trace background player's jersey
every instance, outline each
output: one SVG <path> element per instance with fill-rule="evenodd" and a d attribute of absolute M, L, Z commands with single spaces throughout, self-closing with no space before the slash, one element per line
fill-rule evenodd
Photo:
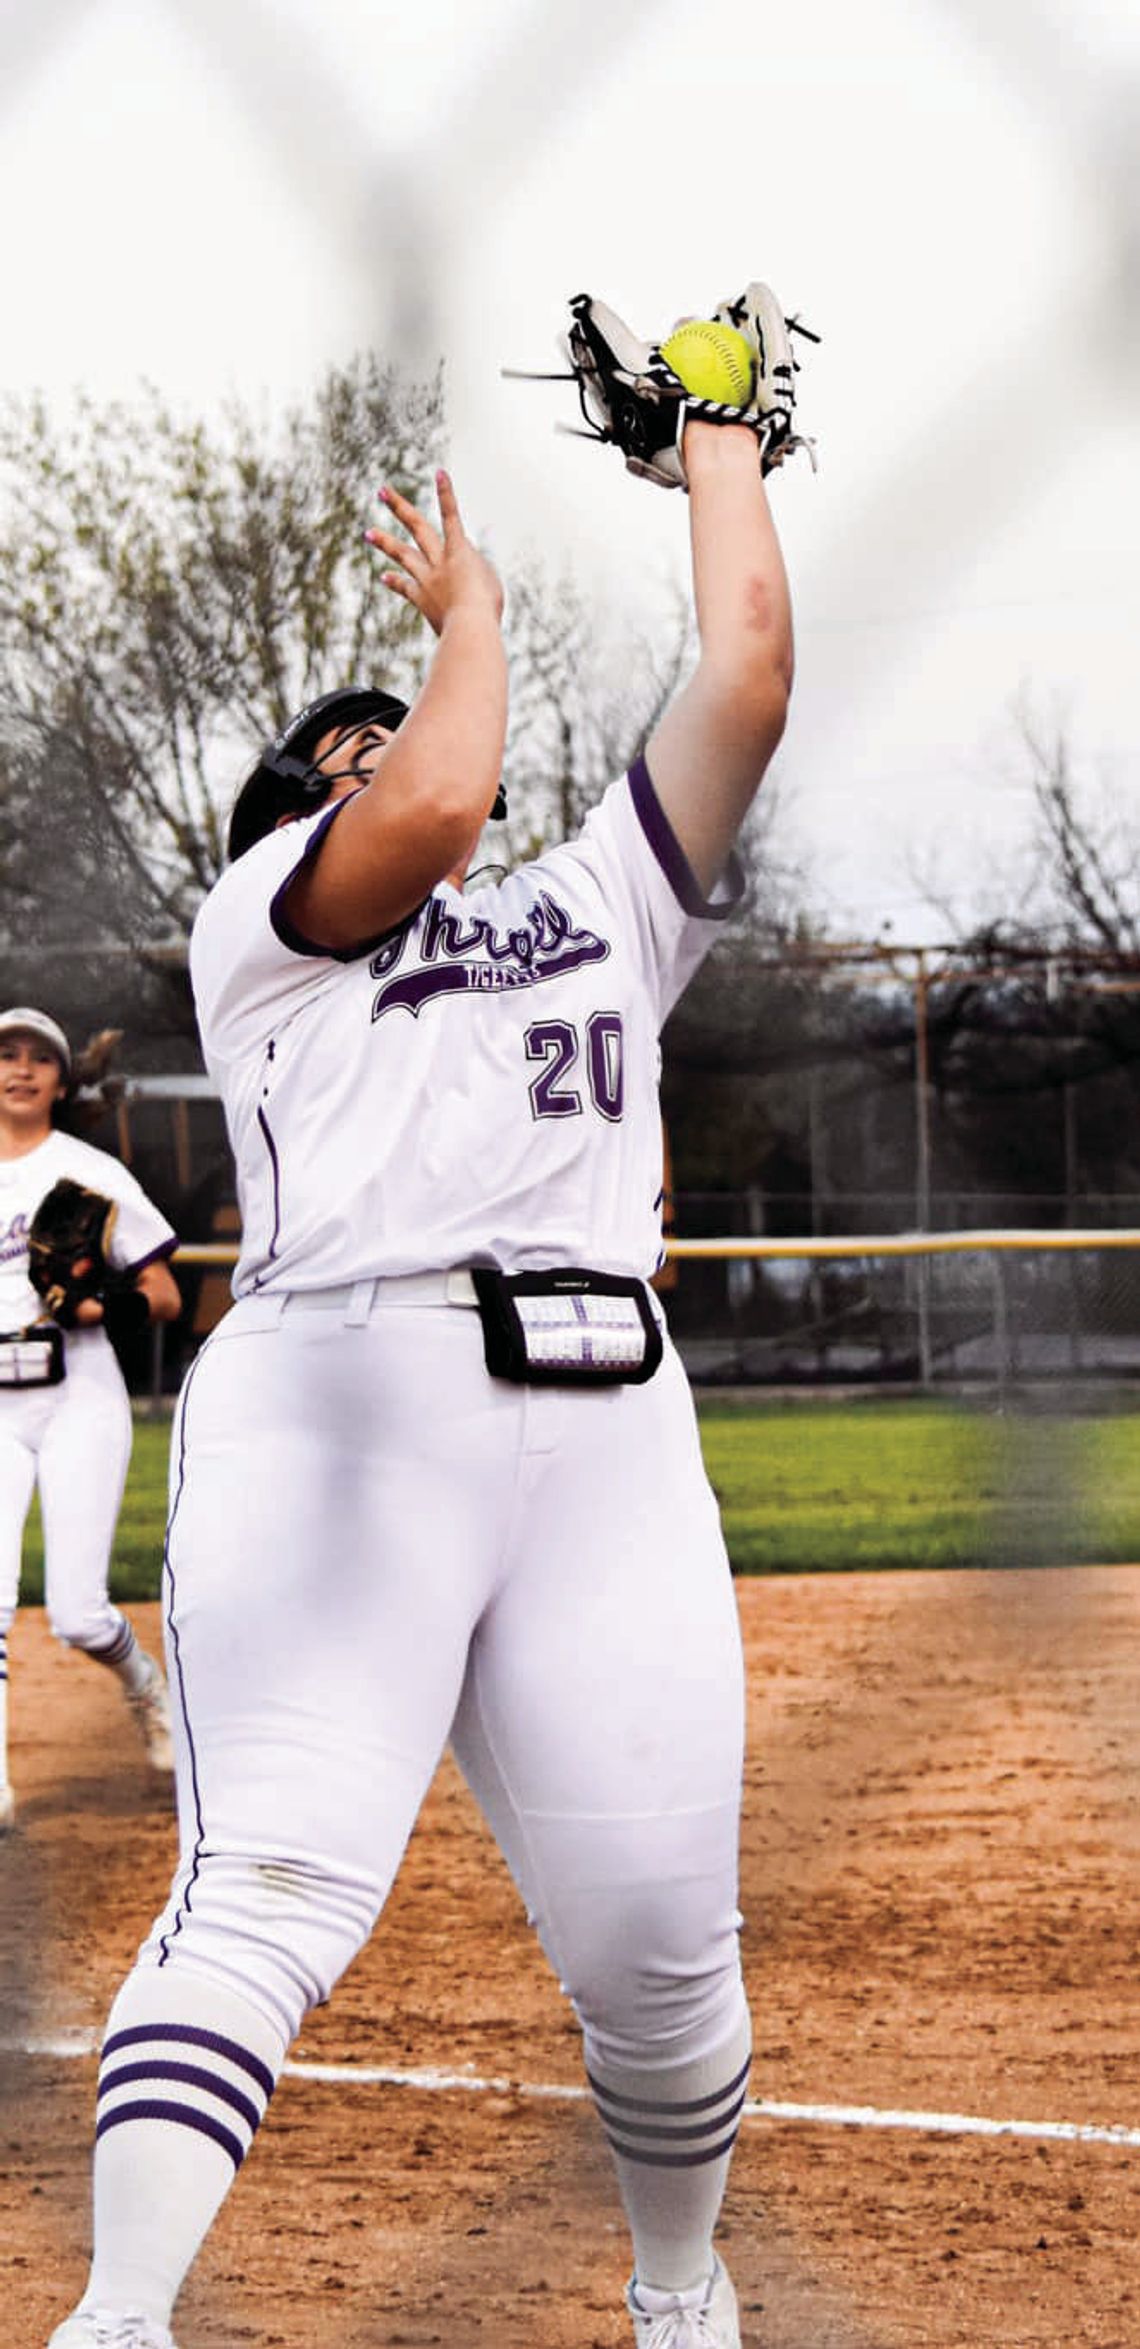
<path fill-rule="evenodd" d="M 640 761 L 590 815 L 579 837 L 517 870 L 500 885 L 461 893 L 441 883 L 413 917 L 381 940 L 346 957 L 314 947 L 294 930 L 281 904 L 290 881 L 348 801 L 272 833 L 226 871 L 200 911 L 191 943 L 191 971 L 206 1063 L 223 1099 L 237 1170 L 243 1239 L 234 1292 L 334 1285 L 381 1275 L 491 1261 L 510 1271 L 569 1263 L 648 1277 L 660 1262 L 661 1150 L 658 1031 L 741 890 L 734 867 L 713 904 L 705 904 Z"/>
<path fill-rule="evenodd" d="M 25 1327 L 43 1312 L 43 1303 L 28 1278 L 28 1229 L 37 1207 L 58 1179 L 69 1178 L 116 1201 L 119 1208 L 109 1243 L 110 1261 L 119 1269 L 140 1269 L 145 1263 L 169 1254 L 177 1244 L 175 1231 L 146 1196 L 132 1173 L 118 1159 L 61 1130 L 54 1130 L 34 1150 L 15 1158 L 0 1161 L 0 1333 Z"/>

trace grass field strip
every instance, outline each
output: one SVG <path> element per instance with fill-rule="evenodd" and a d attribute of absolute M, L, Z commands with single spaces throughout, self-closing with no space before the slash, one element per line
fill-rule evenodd
<path fill-rule="evenodd" d="M 976 2115 L 885 2109 L 866 2106 L 749 2099 L 743 2107 L 742 2119 L 814 2126 L 906 2131 L 987 2138 L 1009 2138 L 1140 2147 L 1140 2128 L 1049 2121 L 999 2120 Z M 406 2088 L 426 2093 L 456 2093 L 508 2095 L 535 2100 L 589 2102 L 589 2090 L 579 2085 L 523 2082 L 508 2078 L 428 2068 L 409 2070 L 299 2060 L 283 2065 L 282 2077 L 315 2084 Z M 0 2039 L 0 2053 L 63 2060 L 86 2058 L 98 2053 L 99 2035 L 77 2031 L 56 2038 Z"/>

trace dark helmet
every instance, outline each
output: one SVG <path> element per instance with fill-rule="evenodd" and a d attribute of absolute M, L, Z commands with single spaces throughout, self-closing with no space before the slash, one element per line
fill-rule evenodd
<path fill-rule="evenodd" d="M 262 751 L 257 762 L 240 789 L 231 814 L 227 846 L 232 862 L 271 830 L 283 815 L 315 812 L 330 789 L 331 777 L 312 765 L 312 754 L 322 736 L 336 725 L 362 724 L 372 720 L 394 730 L 407 714 L 407 704 L 380 689 L 354 685 L 333 690 L 308 703 Z"/>
<path fill-rule="evenodd" d="M 378 688 L 354 685 L 333 690 L 306 705 L 262 751 L 256 765 L 241 787 L 231 813 L 227 846 L 231 863 L 275 827 L 282 815 L 315 812 L 329 791 L 331 778 L 312 764 L 312 753 L 323 734 L 336 725 L 364 724 L 371 719 L 394 731 L 407 715 L 407 704 Z M 490 816 L 501 821 L 508 814 L 505 793 L 501 784 Z"/>

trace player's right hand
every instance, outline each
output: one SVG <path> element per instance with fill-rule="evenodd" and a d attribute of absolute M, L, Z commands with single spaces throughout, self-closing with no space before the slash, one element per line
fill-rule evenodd
<path fill-rule="evenodd" d="M 450 474 L 442 470 L 436 475 L 441 527 L 437 529 L 403 494 L 386 485 L 377 495 L 409 534 L 402 538 L 384 526 L 366 530 L 365 539 L 399 567 L 382 573 L 383 583 L 419 610 L 438 636 L 450 614 L 462 606 L 490 606 L 496 625 L 502 616 L 503 588 L 492 565 L 466 536 Z"/>

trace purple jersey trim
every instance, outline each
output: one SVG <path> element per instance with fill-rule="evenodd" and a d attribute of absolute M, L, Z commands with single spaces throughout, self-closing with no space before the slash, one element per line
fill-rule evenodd
<path fill-rule="evenodd" d="M 177 1516 L 183 1497 L 186 1478 L 186 1419 L 194 1377 L 208 1350 L 210 1338 L 191 1362 L 183 1391 L 180 1422 L 176 1485 L 170 1507 L 164 1543 L 163 1575 L 166 1622 L 173 1668 L 170 1678 L 171 1693 L 180 1704 L 188 1744 L 190 1785 L 187 1808 L 193 1807 L 195 1838 L 189 1871 L 172 1927 L 161 1939 L 158 1965 L 165 1966 L 170 1958 L 170 1941 L 181 1932 L 185 1916 L 190 1911 L 201 1865 L 204 1831 L 198 1757 L 190 1712 L 176 1607 L 178 1594 L 171 1545 Z M 102 2050 L 106 2056 L 110 2042 Z M 116 2035 L 117 2041 L 126 2035 Z"/>
<path fill-rule="evenodd" d="M 745 892 L 745 877 L 735 853 L 730 853 L 723 878 L 726 894 L 715 902 L 706 899 L 659 801 L 644 756 L 639 756 L 629 771 L 629 784 L 634 807 L 649 845 L 682 910 L 693 919 L 724 920 L 737 908 Z"/>
<path fill-rule="evenodd" d="M 302 868 L 314 858 L 338 815 L 357 794 L 353 792 L 345 795 L 326 810 L 322 820 L 312 831 L 298 860 L 278 887 L 271 901 L 269 910 L 271 925 L 280 942 L 290 951 L 299 955 L 349 963 L 375 951 L 381 945 L 405 932 L 416 920 L 427 897 L 398 923 L 350 947 L 336 948 L 314 942 L 296 927 L 285 910 L 283 901 Z"/>
<path fill-rule="evenodd" d="M 280 1160 L 274 1137 L 263 1109 L 259 1104 L 256 1114 L 258 1124 L 261 1129 L 270 1160 L 273 1191 L 273 1226 L 267 1253 L 271 1260 L 275 1257 L 280 1234 L 281 1212 L 280 1189 Z"/>
<path fill-rule="evenodd" d="M 143 1269 L 151 1263 L 169 1258 L 176 1250 L 179 1244 L 176 1234 L 162 1242 L 147 1253 L 123 1269 L 134 1278 Z"/>

